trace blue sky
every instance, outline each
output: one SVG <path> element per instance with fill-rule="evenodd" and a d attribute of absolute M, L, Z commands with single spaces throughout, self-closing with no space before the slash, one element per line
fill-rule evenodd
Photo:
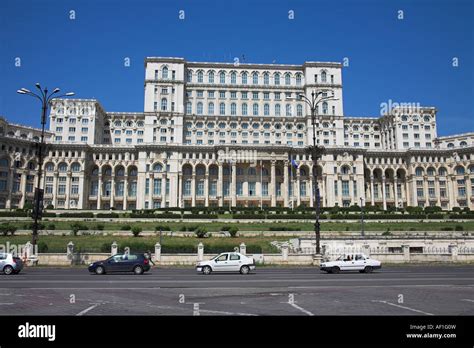
<path fill-rule="evenodd" d="M 33 88 L 37 81 L 51 88 L 58 87 L 65 91 L 73 90 L 78 98 L 97 98 L 107 111 L 143 111 L 144 57 L 149 56 L 175 56 L 197 61 L 221 61 L 232 62 L 234 57 L 245 57 L 248 63 L 277 63 L 300 64 L 307 60 L 340 61 L 349 57 L 349 66 L 343 69 L 344 109 L 346 116 L 379 116 L 381 102 L 411 102 L 438 107 L 438 135 L 444 135 L 474 131 L 474 23 L 474 1 L 468 0 L 272 0 L 223 0 L 219 1 L 197 0 L 138 0 L 134 1 L 116 0 L 1 0 L 0 8 L 0 114 L 14 122 L 38 127 L 40 109 L 36 100 L 15 94 L 19 87 Z M 459 67 L 452 67 L 453 56 L 459 59 Z M 124 67 L 125 57 L 130 57 L 131 67 Z M 178 19 L 180 9 L 185 11 L 185 20 Z M 397 19 L 399 9 L 403 11 L 404 20 Z M 21 67 L 15 67 L 16 58 L 21 58 Z M 294 11 L 294 20 L 287 18 L 290 10 Z M 75 11 L 75 20 L 70 19 L 70 10 Z"/>

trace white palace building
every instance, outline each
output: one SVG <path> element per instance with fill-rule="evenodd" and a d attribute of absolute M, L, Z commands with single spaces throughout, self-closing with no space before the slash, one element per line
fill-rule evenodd
<path fill-rule="evenodd" d="M 107 112 L 95 99 L 57 99 L 52 102 L 46 141 L 47 145 L 42 182 L 45 194 L 45 205 L 60 209 L 115 209 L 120 210 L 199 206 L 289 207 L 314 206 L 312 174 L 316 170 L 321 192 L 322 207 L 361 205 L 377 205 L 383 208 L 414 206 L 439 206 L 446 210 L 455 207 L 474 207 L 474 132 L 444 137 L 437 137 L 436 108 L 408 105 L 391 108 L 382 117 L 345 117 L 343 111 L 342 64 L 329 62 L 307 62 L 302 65 L 213 63 L 189 62 L 182 58 L 149 57 L 145 59 L 144 112 Z M 20 208 L 33 199 L 37 166 L 36 153 L 41 130 L 8 122 L 5 118 L 0 118 L 0 208 Z M 313 131 L 310 107 L 296 97 L 303 93 L 310 98 L 313 91 L 321 91 L 338 99 L 318 104 L 316 123 L 316 141 L 327 149 L 315 168 L 306 147 L 312 144 Z"/>

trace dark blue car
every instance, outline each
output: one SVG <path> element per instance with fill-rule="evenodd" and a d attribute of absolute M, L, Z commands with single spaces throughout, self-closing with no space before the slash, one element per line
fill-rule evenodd
<path fill-rule="evenodd" d="M 132 272 L 135 274 L 139 275 L 150 270 L 151 269 L 150 262 L 148 255 L 139 253 L 134 254 L 130 253 L 128 254 L 117 254 L 108 258 L 108 259 L 91 263 L 88 268 L 89 272 L 94 273 L 99 275 L 107 273 L 118 272 Z"/>

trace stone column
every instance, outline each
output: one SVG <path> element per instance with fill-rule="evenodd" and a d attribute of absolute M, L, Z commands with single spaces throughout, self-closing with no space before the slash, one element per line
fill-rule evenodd
<path fill-rule="evenodd" d="M 192 207 L 195 207 L 196 205 L 196 174 L 195 167 L 193 167 L 192 175 L 191 180 L 191 192 L 192 204 L 191 202 Z"/>
<path fill-rule="evenodd" d="M 285 242 L 282 246 L 281 248 L 282 256 L 282 261 L 286 262 L 288 261 L 289 247 L 288 243 Z"/>
<path fill-rule="evenodd" d="M 246 247 L 245 243 L 242 242 L 239 247 L 239 252 L 244 255 L 246 255 Z"/>
<path fill-rule="evenodd" d="M 20 207 L 23 208 L 25 203 L 26 197 L 26 182 L 27 182 L 26 178 L 26 174 L 24 171 L 21 175 L 20 182 L 20 190 L 22 194 L 20 202 Z"/>
<path fill-rule="evenodd" d="M 102 179 L 101 169 L 99 168 L 98 180 L 97 197 L 97 210 L 99 210 L 101 209 L 101 205 L 102 189 L 103 184 Z M 56 208 L 56 204 L 54 204 L 55 209 Z M 56 174 L 55 176 L 55 182 L 56 180 Z M 56 185 L 57 184 L 52 185 L 55 187 Z M 54 193 L 54 197 L 57 196 Z M 56 199 L 54 198 L 54 202 Z"/>
<path fill-rule="evenodd" d="M 124 179 L 124 185 L 123 202 L 123 210 L 127 210 L 127 206 L 128 190 L 128 178 L 127 174 L 125 174 Z"/>
<path fill-rule="evenodd" d="M 327 185 L 327 177 L 326 175 L 322 175 L 321 185 L 320 190 L 320 197 L 321 195 L 323 199 L 321 201 L 321 207 L 326 207 L 328 206 L 328 202 Z M 321 188 L 322 186 L 322 190 Z"/>
<path fill-rule="evenodd" d="M 272 160 L 271 163 L 271 181 L 269 189 L 271 198 L 271 207 L 276 207 L 276 199 L 277 195 L 276 182 L 276 161 Z"/>
<path fill-rule="evenodd" d="M 437 199 L 437 206 L 441 206 L 440 186 L 439 183 L 439 177 L 440 176 L 436 175 L 435 180 L 435 192 Z"/>
<path fill-rule="evenodd" d="M 282 193 L 284 197 L 284 207 L 289 207 L 289 192 L 288 188 L 289 172 L 288 174 L 289 168 L 289 162 L 285 160 L 283 168 L 284 174 L 284 180 Z"/>
<path fill-rule="evenodd" d="M 467 208 L 468 206 L 471 210 L 472 209 L 471 198 L 471 184 L 469 175 L 466 175 L 464 179 L 465 179 L 465 186 L 466 194 Z"/>
<path fill-rule="evenodd" d="M 204 246 L 202 242 L 201 241 L 198 245 L 198 261 L 202 261 L 203 260 L 204 250 Z"/>
<path fill-rule="evenodd" d="M 429 206 L 429 198 L 428 185 L 427 176 L 423 176 L 423 184 L 424 200 L 425 202 L 424 207 Z"/>
<path fill-rule="evenodd" d="M 413 206 L 417 206 L 418 204 L 417 186 L 416 181 L 416 177 L 415 179 L 412 175 L 412 187 L 413 197 L 412 195 L 413 201 Z"/>
<path fill-rule="evenodd" d="M 231 202 L 232 207 L 235 207 L 237 202 L 236 197 L 236 183 L 237 179 L 236 172 L 236 162 L 232 163 L 232 181 L 231 190 L 231 194 L 232 204 Z"/>
<path fill-rule="evenodd" d="M 161 185 L 161 207 L 165 207 L 166 205 L 166 184 L 168 177 L 167 173 L 166 172 L 162 174 L 161 179 L 162 180 Z"/>
<path fill-rule="evenodd" d="M 223 197 L 223 165 L 220 161 L 218 164 L 218 172 L 217 189 L 218 203 L 219 207 L 222 207 L 223 205 L 224 198 Z"/>
<path fill-rule="evenodd" d="M 394 196 L 395 207 L 398 208 L 398 185 L 397 178 L 395 175 L 394 180 L 394 195 L 395 197 Z"/>
<path fill-rule="evenodd" d="M 149 205 L 148 203 L 148 208 L 151 209 L 153 208 L 153 200 L 154 182 L 154 173 L 150 173 L 149 176 L 149 188 L 148 199 Z"/>
<path fill-rule="evenodd" d="M 451 258 L 453 262 L 459 261 L 458 260 L 458 245 L 456 244 L 451 244 L 450 243 L 449 248 L 451 254 Z"/>
<path fill-rule="evenodd" d="M 111 256 L 113 256 L 117 254 L 118 252 L 118 246 L 116 241 L 114 241 L 111 246 Z"/>
<path fill-rule="evenodd" d="M 178 202 L 177 202 L 178 207 L 183 208 L 184 208 L 182 202 L 183 204 L 183 177 L 181 171 L 178 175 Z"/>
<path fill-rule="evenodd" d="M 110 204 L 110 208 L 114 207 L 115 205 L 114 196 L 115 198 L 115 169 L 112 169 L 111 176 L 111 187 Z"/>
<path fill-rule="evenodd" d="M 446 180 L 447 190 L 448 192 L 447 193 L 449 200 L 449 207 L 447 208 L 451 209 L 456 206 L 457 206 L 457 203 L 455 199 L 454 190 L 453 180 L 454 176 L 451 174 L 449 175 L 447 175 Z"/>
<path fill-rule="evenodd" d="M 8 195 L 6 201 L 6 208 L 9 209 L 11 208 L 12 193 L 14 176 L 14 171 L 10 168 L 8 168 L 7 187 L 7 193 Z"/>
<path fill-rule="evenodd" d="M 404 257 L 404 261 L 406 262 L 410 262 L 410 250 L 409 245 L 402 245 L 403 253 Z"/>
<path fill-rule="evenodd" d="M 89 202 L 89 196 L 90 182 L 92 181 L 88 180 L 86 181 L 84 177 L 84 173 L 79 176 L 79 192 L 78 209 L 86 209 L 86 202 L 88 203 Z M 88 204 L 87 205 L 87 209 L 89 209 L 89 204 Z"/>
<path fill-rule="evenodd" d="M 155 245 L 155 250 L 154 259 L 156 262 L 160 262 L 161 260 L 161 245 L 157 242 Z"/>
<path fill-rule="evenodd" d="M 206 170 L 204 182 L 204 190 L 205 202 L 205 206 L 208 207 L 209 205 L 209 169 L 210 168 L 206 167 Z"/>
<path fill-rule="evenodd" d="M 311 164 L 309 171 L 309 189 L 310 203 L 310 207 L 314 207 L 314 205 L 315 197 L 313 184 L 314 180 L 318 180 L 314 176 L 313 170 L 313 166 Z M 321 194 L 321 190 L 320 188 L 320 192 Z"/>
<path fill-rule="evenodd" d="M 387 210 L 386 193 L 386 179 L 385 175 L 382 175 L 382 186 L 383 210 Z"/>
<path fill-rule="evenodd" d="M 67 174 L 66 179 L 66 183 L 65 202 L 65 208 L 68 209 L 70 208 L 70 197 L 71 183 L 72 179 L 71 178 L 72 174 L 71 171 L 68 171 Z"/>
<path fill-rule="evenodd" d="M 405 199 L 407 206 L 410 206 L 411 204 L 411 195 L 409 182 L 408 181 L 406 177 L 405 180 Z"/>
<path fill-rule="evenodd" d="M 371 205 L 373 206 L 375 205 L 374 190 L 374 177 L 372 174 L 370 177 L 370 189 L 371 201 Z"/>

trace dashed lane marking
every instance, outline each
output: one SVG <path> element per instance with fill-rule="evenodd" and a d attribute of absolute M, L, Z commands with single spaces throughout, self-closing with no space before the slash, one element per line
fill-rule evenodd
<path fill-rule="evenodd" d="M 78 313 L 76 316 L 82 316 L 92 310 L 100 305 L 102 303 L 97 303 L 93 305 Z"/>

